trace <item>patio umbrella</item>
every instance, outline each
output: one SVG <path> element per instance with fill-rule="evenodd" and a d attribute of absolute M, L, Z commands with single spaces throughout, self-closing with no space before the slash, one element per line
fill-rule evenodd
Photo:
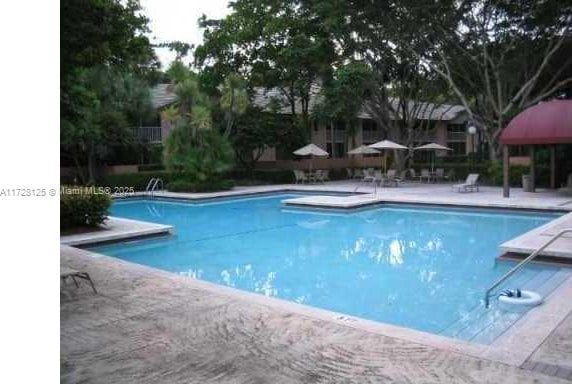
<path fill-rule="evenodd" d="M 360 154 L 362 155 L 367 154 L 379 154 L 379 151 L 373 148 L 371 148 L 365 145 L 361 145 L 361 146 L 355 148 L 347 152 L 347 154 L 353 155 L 357 155 Z"/>
<path fill-rule="evenodd" d="M 310 156 L 310 173 L 312 170 L 312 159 L 314 156 L 321 157 L 325 157 L 329 156 L 328 152 L 325 151 L 316 145 L 312 143 L 311 143 L 293 152 L 293 154 L 300 156 Z"/>
<path fill-rule="evenodd" d="M 347 154 L 353 154 L 351 155 L 358 154 L 377 154 L 380 152 L 379 151 L 373 148 L 369 147 L 365 145 L 361 145 L 361 146 L 355 148 L 347 152 Z"/>
<path fill-rule="evenodd" d="M 409 148 L 407 147 L 391 141 L 389 140 L 384 140 L 370 145 L 367 147 L 379 150 L 383 150 L 384 156 L 383 155 L 384 161 L 384 172 L 387 173 L 387 154 L 386 150 L 406 150 Z"/>
<path fill-rule="evenodd" d="M 452 149 L 448 147 L 446 147 L 436 143 L 430 143 L 421 146 L 415 147 L 414 150 L 424 150 L 431 151 L 433 152 L 431 166 L 431 172 L 434 172 L 435 152 L 441 150 L 448 151 L 452 151 Z"/>

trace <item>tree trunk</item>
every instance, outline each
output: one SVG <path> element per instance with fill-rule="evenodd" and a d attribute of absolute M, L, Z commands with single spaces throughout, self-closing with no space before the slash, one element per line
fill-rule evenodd
<path fill-rule="evenodd" d="M 84 171 L 80 164 L 79 159 L 76 154 L 73 154 L 72 156 L 75 166 L 76 166 L 77 174 L 80 179 L 80 183 L 83 185 L 85 185 L 85 180 L 86 182 Z"/>
<path fill-rule="evenodd" d="M 88 159 L 88 178 L 89 176 L 88 184 L 91 185 L 95 185 L 97 177 L 97 163 L 95 153 L 95 147 L 92 143 L 89 147 L 87 161 Z"/>

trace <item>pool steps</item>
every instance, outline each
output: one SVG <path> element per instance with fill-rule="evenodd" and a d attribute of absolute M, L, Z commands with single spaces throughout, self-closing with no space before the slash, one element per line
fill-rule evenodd
<path fill-rule="evenodd" d="M 491 301 L 491 306 L 486 310 L 482 302 L 477 305 L 464 317 L 446 328 L 440 333 L 444 336 L 452 337 L 483 344 L 489 344 L 501 335 L 524 315 L 527 311 L 519 312 L 510 312 L 500 307 L 496 299 Z M 515 275 L 499 288 L 499 291 L 508 288 L 517 288 L 535 291 L 546 297 L 570 276 L 570 271 L 559 269 L 554 269 L 539 271 L 524 269 Z"/>

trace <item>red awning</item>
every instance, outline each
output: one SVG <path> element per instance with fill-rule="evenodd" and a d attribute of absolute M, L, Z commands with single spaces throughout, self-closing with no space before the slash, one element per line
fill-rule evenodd
<path fill-rule="evenodd" d="M 516 116 L 502 132 L 500 140 L 502 144 L 515 145 L 551 144 L 572 143 L 572 100 L 555 100 L 541 103 L 527 109 Z"/>

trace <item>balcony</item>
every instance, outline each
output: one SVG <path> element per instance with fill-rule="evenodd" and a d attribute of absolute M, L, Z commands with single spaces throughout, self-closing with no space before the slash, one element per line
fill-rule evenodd
<path fill-rule="evenodd" d="M 135 137 L 140 141 L 146 143 L 157 144 L 162 142 L 161 126 L 156 126 L 154 127 L 137 127 L 133 128 L 133 132 Z"/>

